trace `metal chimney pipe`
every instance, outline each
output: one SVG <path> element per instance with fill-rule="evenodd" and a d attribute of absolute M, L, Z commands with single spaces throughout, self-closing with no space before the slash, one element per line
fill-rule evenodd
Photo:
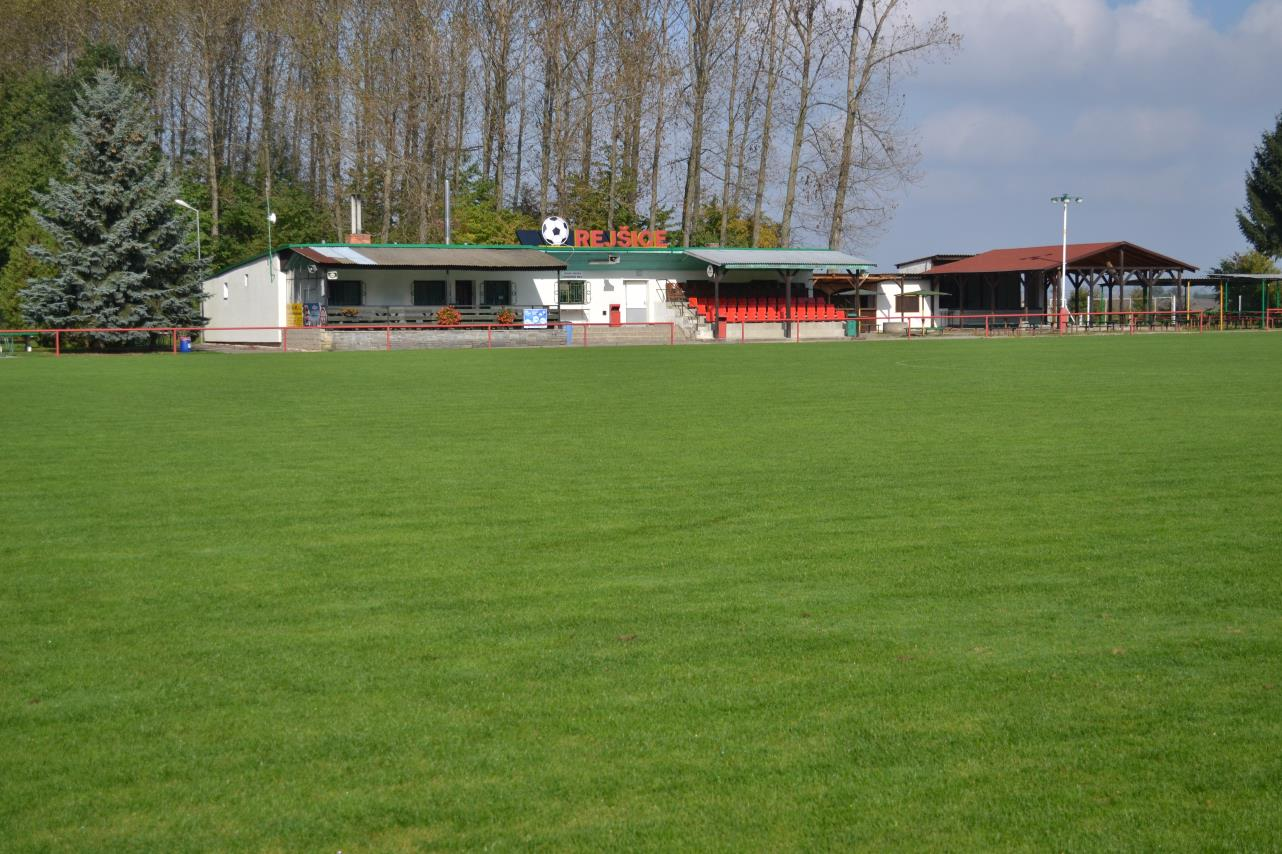
<path fill-rule="evenodd" d="M 444 184 L 445 201 L 444 210 L 444 244 L 451 244 L 451 198 L 450 183 L 449 179 L 445 179 Z"/>
<path fill-rule="evenodd" d="M 353 193 L 349 198 L 350 220 L 350 230 L 352 234 L 359 234 L 363 233 L 363 214 L 361 197 Z"/>

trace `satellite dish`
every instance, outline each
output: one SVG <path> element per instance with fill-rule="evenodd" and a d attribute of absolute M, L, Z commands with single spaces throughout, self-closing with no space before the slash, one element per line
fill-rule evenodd
<path fill-rule="evenodd" d="M 714 277 L 715 270 L 713 265 L 709 264 L 706 268 L 706 274 L 709 279 L 715 278 Z"/>

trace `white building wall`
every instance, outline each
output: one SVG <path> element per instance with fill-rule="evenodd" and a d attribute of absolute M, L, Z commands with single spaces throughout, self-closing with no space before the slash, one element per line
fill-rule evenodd
<path fill-rule="evenodd" d="M 475 304 L 484 304 L 484 284 L 486 280 L 512 282 L 513 302 L 516 306 L 549 304 L 544 298 L 546 289 L 555 305 L 555 280 L 550 288 L 540 287 L 535 277 L 543 274 L 529 271 L 459 271 L 449 270 L 363 269 L 358 266 L 334 269 L 339 281 L 360 281 L 363 285 L 363 304 L 371 306 L 407 306 L 413 304 L 413 282 L 418 281 L 446 281 L 449 303 L 457 305 L 459 301 L 455 285 L 462 280 L 473 282 Z"/>
<path fill-rule="evenodd" d="M 203 340 L 213 343 L 259 343 L 280 344 L 281 334 L 278 328 L 258 329 L 230 329 L 226 327 L 280 327 L 286 324 L 286 275 L 280 270 L 279 255 L 274 255 L 243 264 L 204 281 L 205 298 L 203 306 L 205 316 L 210 319 Z M 273 283 L 272 267 L 276 273 Z"/>
<path fill-rule="evenodd" d="M 608 323 L 610 305 L 620 305 L 620 318 L 626 322 L 628 315 L 628 283 L 641 283 L 645 295 L 644 322 L 676 322 L 678 311 L 667 303 L 667 285 L 670 280 L 680 283 L 702 276 L 689 270 L 622 270 L 605 272 L 597 270 L 577 268 L 563 271 L 559 278 L 542 278 L 534 280 L 540 296 L 550 306 L 557 305 L 557 284 L 559 280 L 583 280 L 588 284 L 588 301 L 584 304 L 561 303 L 561 320 L 570 323 Z"/>
<path fill-rule="evenodd" d="M 915 312 L 900 312 L 895 310 L 897 297 L 901 294 L 909 295 L 925 290 L 929 290 L 929 280 L 905 278 L 902 286 L 893 282 L 883 282 L 879 284 L 879 292 L 876 298 L 877 306 L 877 324 L 879 330 L 884 330 L 887 323 L 903 323 L 914 329 L 922 328 L 932 323 L 931 316 L 934 311 L 935 298 L 922 296 L 919 300 L 919 310 Z"/>

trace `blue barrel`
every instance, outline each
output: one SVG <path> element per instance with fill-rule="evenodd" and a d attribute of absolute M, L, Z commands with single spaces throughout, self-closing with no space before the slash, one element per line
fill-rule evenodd
<path fill-rule="evenodd" d="M 179 352 L 188 353 L 192 351 L 191 338 L 187 336 L 184 336 L 179 339 Z"/>

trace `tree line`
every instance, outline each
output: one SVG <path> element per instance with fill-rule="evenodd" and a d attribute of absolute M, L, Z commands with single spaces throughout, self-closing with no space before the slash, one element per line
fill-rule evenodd
<path fill-rule="evenodd" d="M 38 77 L 50 91 L 107 63 L 146 92 L 158 138 L 188 201 L 201 208 L 206 244 L 216 263 L 263 249 L 267 206 L 278 212 L 281 240 L 338 240 L 347 232 L 347 195 L 363 196 L 367 230 L 382 242 L 434 242 L 444 239 L 444 183 L 455 188 L 452 238 L 457 242 L 511 242 L 514 231 L 552 213 L 594 227 L 670 227 L 684 244 L 792 245 L 801 240 L 847 249 L 886 224 L 899 188 L 913 176 L 918 154 L 902 116 L 902 82 L 918 62 L 945 59 L 960 43 L 944 16 L 921 21 L 909 15 L 910 0 L 621 0 L 606 5 L 579 0 L 315 0 L 181 0 L 153 5 L 132 0 L 50 0 L 36 16 L 19 0 L 0 0 L 5 19 L 0 82 L 10 96 Z M 30 197 L 0 203 L 0 243 L 13 238 Z M 0 123 L 22 123 L 6 113 L 22 107 L 0 93 Z"/>

